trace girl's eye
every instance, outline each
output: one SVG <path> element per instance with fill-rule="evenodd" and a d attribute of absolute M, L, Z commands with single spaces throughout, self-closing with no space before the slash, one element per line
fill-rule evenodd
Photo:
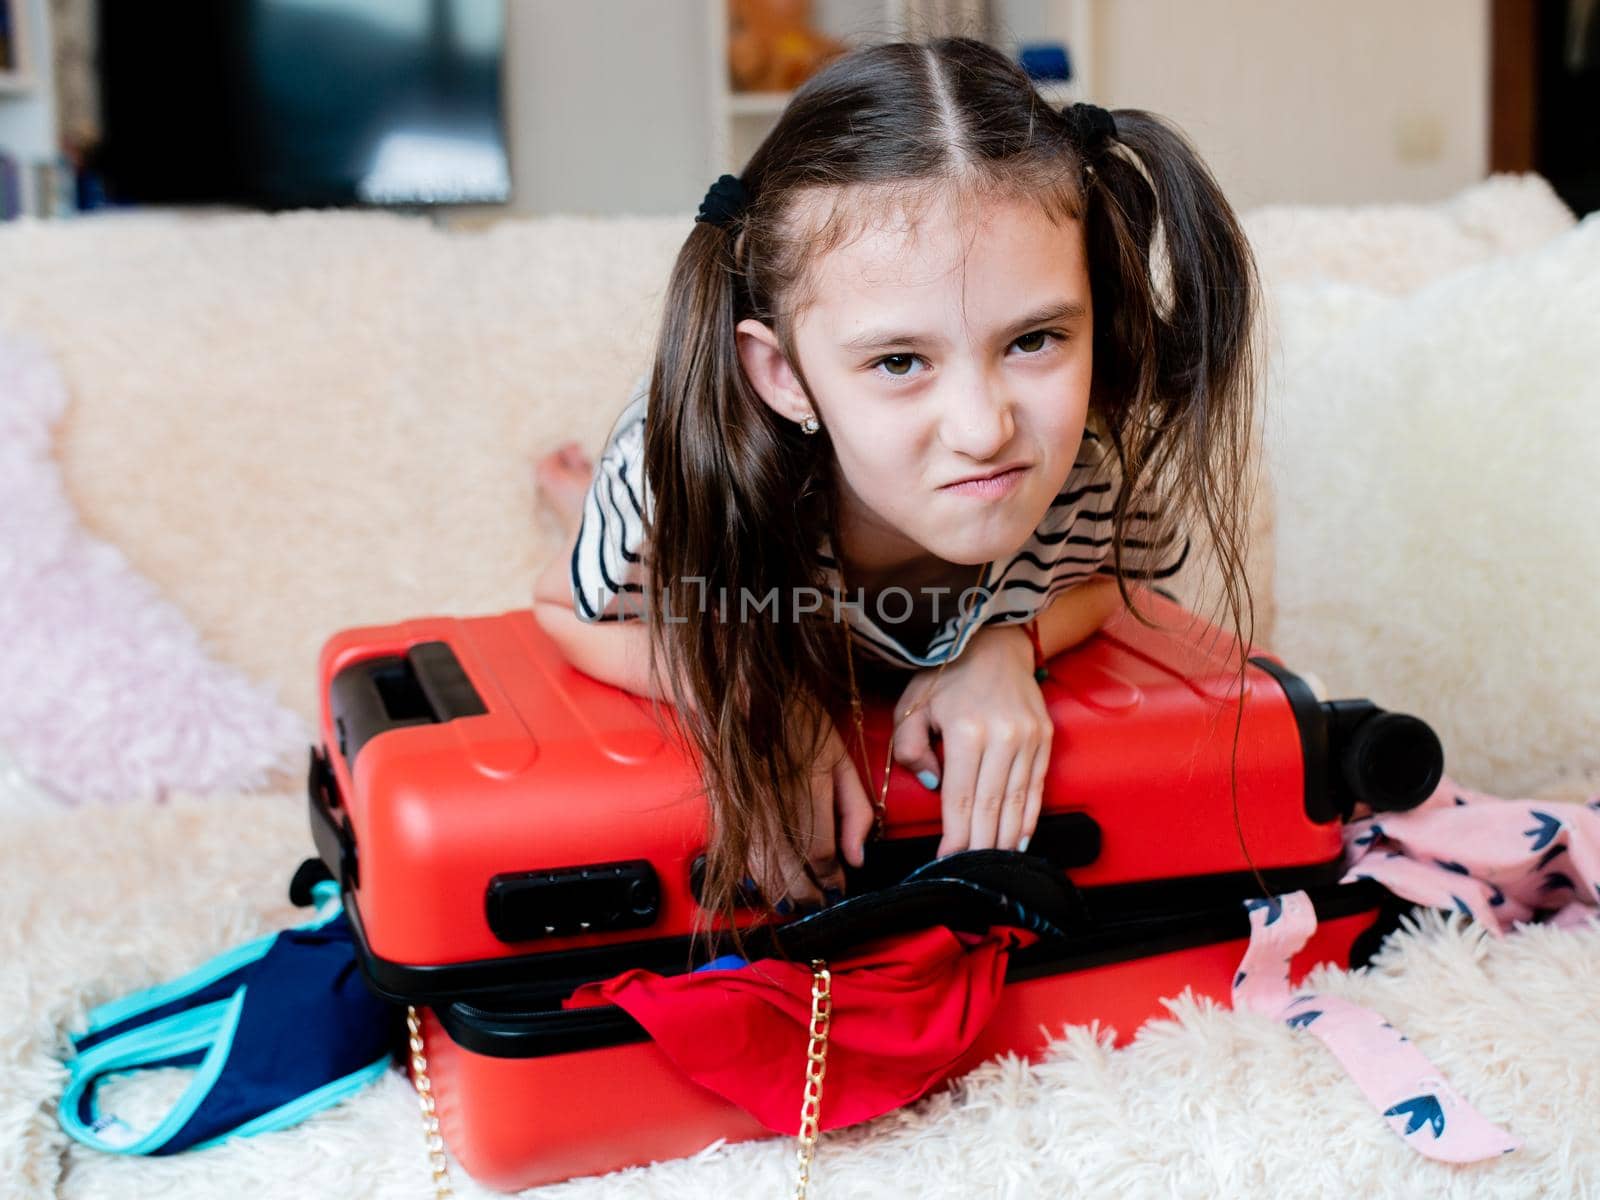
<path fill-rule="evenodd" d="M 1018 348 L 1026 356 L 1038 356 L 1056 342 L 1065 340 L 1064 335 L 1046 330 L 1036 330 L 1022 335 L 1013 341 L 1012 345 Z M 872 366 L 875 370 L 880 368 L 888 375 L 899 378 L 905 378 L 921 371 L 913 371 L 921 357 L 910 353 L 900 353 L 886 356 L 875 361 Z"/>
<path fill-rule="evenodd" d="M 1013 343 L 1026 354 L 1036 354 L 1046 348 L 1056 335 L 1052 334 L 1047 331 L 1039 330 L 1027 333 L 1016 339 Z"/>
<path fill-rule="evenodd" d="M 898 377 L 906 377 L 912 373 L 912 368 L 917 360 L 917 356 L 910 354 L 894 354 L 881 359 L 874 365 L 883 367 L 888 374 Z"/>

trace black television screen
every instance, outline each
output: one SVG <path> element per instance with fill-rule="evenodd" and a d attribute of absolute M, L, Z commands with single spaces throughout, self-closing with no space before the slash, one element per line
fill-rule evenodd
<path fill-rule="evenodd" d="M 509 200 L 510 182 L 501 106 L 504 0 L 165 0 L 160 5 L 99 0 L 100 50 L 104 140 L 96 156 L 109 200 L 120 203 L 239 203 L 267 208 L 498 202 Z"/>

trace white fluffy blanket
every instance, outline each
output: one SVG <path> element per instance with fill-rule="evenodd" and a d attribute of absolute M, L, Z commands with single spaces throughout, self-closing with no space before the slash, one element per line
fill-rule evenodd
<path fill-rule="evenodd" d="M 1501 940 L 1431 914 L 1418 931 L 1392 937 L 1377 965 L 1362 974 L 1325 971 L 1313 984 L 1376 1009 L 1411 1037 L 1474 1107 L 1527 1142 L 1521 1151 L 1493 1162 L 1457 1168 L 1421 1159 L 1388 1130 L 1318 1041 L 1267 1019 L 1179 999 L 1171 1021 L 1148 1025 L 1131 1046 L 1114 1051 L 1083 1027 L 1069 1030 L 1042 1066 L 1003 1062 L 982 1068 L 957 1089 L 861 1128 L 823 1138 L 811 1193 L 820 1200 L 876 1200 L 881 1197 L 1194 1197 L 1575 1197 L 1600 1184 L 1593 1114 L 1600 1109 L 1600 1041 L 1586 1031 L 1600 977 L 1600 927 L 1564 931 L 1535 927 Z M 165 1159 L 131 1160 L 84 1151 L 60 1134 L 49 1106 L 64 1080 L 50 1053 L 87 1006 L 179 973 L 219 950 L 296 919 L 283 897 L 282 880 L 306 846 L 302 798 L 292 794 L 256 796 L 249 806 L 250 837 L 240 837 L 241 811 L 232 797 L 198 797 L 94 811 L 89 822 L 47 815 L 10 823 L 8 857 L 53 880 L 49 888 L 7 888 L 0 896 L 6 965 L 0 975 L 0 1195 L 102 1200 L 133 1197 L 373 1200 L 430 1195 L 416 1099 L 398 1074 L 296 1129 Z M 780 1197 L 792 1191 L 793 1142 L 776 1140 L 539 1191 L 566 1200 L 696 1196 Z M 136 1117 L 177 1082 L 157 1080 L 126 1088 L 126 1112 Z M 456 1168 L 458 1193 L 487 1196 Z M 562 1098 L 549 1095 L 529 1105 L 528 1121 Z"/>
<path fill-rule="evenodd" d="M 0 767 L 8 873 L 0 916 L 0 1196 L 387 1196 L 429 1194 L 414 1099 L 398 1076 L 299 1128 L 173 1159 L 127 1160 L 80 1151 L 54 1124 L 64 1033 L 88 1008 L 295 919 L 282 888 L 309 843 L 298 789 L 239 793 L 302 747 L 316 646 L 330 629 L 430 611 L 482 611 L 521 602 L 548 539 L 528 525 L 530 456 L 564 435 L 598 441 L 643 353 L 681 221 L 511 223 L 465 237 L 394 217 L 307 213 L 198 223 L 95 222 L 0 229 L 0 328 L 31 333 L 64 373 L 18 350 L 0 370 L 8 514 L 0 514 L 0 586 L 11 676 L 31 689 L 0 702 Z M 1458 779 L 1511 795 L 1493 772 L 1548 769 L 1566 786 L 1584 770 L 1595 716 L 1591 587 L 1566 587 L 1595 561 L 1553 518 L 1599 513 L 1575 474 L 1556 483 L 1560 509 L 1541 508 L 1546 461 L 1566 467 L 1600 453 L 1593 422 L 1595 227 L 1577 229 L 1540 181 L 1494 180 L 1437 209 L 1265 210 L 1247 220 L 1269 278 L 1283 289 L 1280 473 L 1280 651 L 1347 690 L 1416 711 L 1441 725 Z M 1378 1120 L 1317 1041 L 1268 1021 L 1180 1001 L 1128 1049 L 1113 1053 L 1088 1030 L 1069 1031 L 1044 1065 L 996 1064 L 910 1111 L 824 1141 L 815 1196 L 1579 1195 L 1600 1185 L 1591 1114 L 1600 1107 L 1600 1043 L 1579 1035 L 1600 979 L 1600 930 L 1531 930 L 1499 942 L 1432 916 L 1362 975 L 1329 973 L 1316 984 L 1380 1009 L 1415 1040 L 1478 1109 L 1528 1142 L 1504 1161 L 1457 1169 L 1416 1159 Z M 1390 527 L 1432 504 L 1427 522 L 1497 548 L 1408 545 L 1368 556 L 1362 593 L 1335 578 L 1352 529 L 1315 531 L 1316 562 L 1285 556 L 1287 535 L 1347 486 L 1373 489 L 1421 453 L 1425 486 L 1374 498 Z M 791 1187 L 791 1146 L 774 1141 L 549 1190 L 557 1196 L 779 1195 Z M 1449 464 L 1484 466 L 1484 415 L 1550 427 L 1543 441 L 1498 430 L 1499 507 L 1479 512 Z M 1389 456 L 1415 402 L 1434 433 L 1453 394 L 1464 419 Z M 178 1083 L 170 1076 L 126 1085 L 126 1104 L 147 1109 Z M 1379 429 L 1366 439 L 1315 422 L 1350 405 Z M 1494 686 L 1492 715 L 1467 693 L 1480 655 Z M 1302 570 L 1331 587 L 1331 617 L 1303 599 Z M 1496 562 L 1529 572 L 1504 602 Z M 1365 458 L 1313 459 L 1351 435 Z M 1360 383 L 1359 397 L 1308 378 L 1316 372 Z M 72 398 L 50 457 L 47 433 L 66 393 Z M 1415 562 L 1429 569 L 1426 593 L 1403 582 Z M 1361 621 L 1367 587 L 1388 615 Z M 42 793 L 41 781 L 83 806 L 69 811 Z"/>

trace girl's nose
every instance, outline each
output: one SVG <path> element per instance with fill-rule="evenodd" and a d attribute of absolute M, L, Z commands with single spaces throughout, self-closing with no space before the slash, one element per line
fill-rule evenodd
<path fill-rule="evenodd" d="M 941 424 L 941 439 L 948 448 L 965 457 L 978 461 L 986 461 L 998 455 L 1011 440 L 1015 431 L 1011 397 L 998 382 L 980 379 L 952 395 Z"/>

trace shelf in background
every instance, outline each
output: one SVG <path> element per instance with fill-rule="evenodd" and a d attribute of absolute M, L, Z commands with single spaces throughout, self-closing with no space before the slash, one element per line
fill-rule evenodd
<path fill-rule="evenodd" d="M 1058 43 L 1067 48 L 1074 76 L 1071 81 L 1039 80 L 1036 85 L 1045 102 L 1056 109 L 1091 98 L 1096 90 L 1092 49 L 1094 42 L 1093 0 L 821 0 L 816 4 L 817 28 L 853 47 L 919 29 L 935 29 L 939 20 L 952 20 L 990 8 L 983 26 L 1011 58 L 1021 45 Z M 739 171 L 794 95 L 792 91 L 737 91 L 732 88 L 728 64 L 728 49 L 731 0 L 704 0 L 711 174 Z"/>
<path fill-rule="evenodd" d="M 29 9 L 38 0 L 0 0 L 0 28 L 6 32 L 9 43 L 9 53 L 4 66 L 0 68 L 0 96 L 26 95 L 33 92 L 37 84 L 37 50 L 33 25 L 35 15 Z"/>

